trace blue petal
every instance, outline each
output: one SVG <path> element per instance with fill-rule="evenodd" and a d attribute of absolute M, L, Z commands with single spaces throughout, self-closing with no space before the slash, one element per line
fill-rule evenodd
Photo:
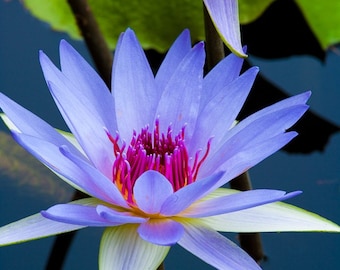
<path fill-rule="evenodd" d="M 259 190 L 251 190 L 238 193 L 213 199 L 208 200 L 200 201 L 191 206 L 182 213 L 181 212 L 181 216 L 188 217 L 204 217 L 223 214 L 237 211 L 273 202 L 285 200 L 302 193 L 299 191 L 288 193 L 284 191 L 276 190 Z"/>
<path fill-rule="evenodd" d="M 200 107 L 203 109 L 209 100 L 214 97 L 218 93 L 226 86 L 238 77 L 240 73 L 244 60 L 243 58 L 240 58 L 233 54 L 229 54 L 228 56 L 223 59 L 211 70 L 209 72 L 204 78 L 203 83 L 203 88 Z"/>
<path fill-rule="evenodd" d="M 280 202 L 276 202 L 234 212 L 220 215 L 211 216 L 204 218 L 200 218 L 199 221 L 204 223 L 209 227 L 215 230 L 225 232 L 264 232 L 303 231 L 309 231 L 340 232 L 340 226 L 318 215 L 292 205 Z M 209 194 L 203 199 L 216 198 L 232 194 L 238 193 L 239 191 L 221 188 Z"/>
<path fill-rule="evenodd" d="M 175 215 L 179 213 L 188 207 L 197 200 L 201 198 L 209 191 L 211 187 L 215 185 L 222 176 L 224 172 L 220 172 L 215 174 L 204 179 L 201 179 L 180 189 L 168 197 L 164 202 L 161 208 L 161 214 L 166 216 L 170 216 Z"/>
<path fill-rule="evenodd" d="M 246 57 L 242 49 L 240 33 L 240 28 L 238 15 L 238 0 L 204 0 L 205 5 L 215 26 L 221 37 L 221 38 L 231 51 L 237 55 L 242 57 Z"/>
<path fill-rule="evenodd" d="M 268 110 L 262 110 L 262 113 L 258 114 L 254 117 L 253 115 L 249 117 L 252 121 L 251 122 L 248 118 L 238 124 L 228 132 L 226 134 L 218 145 L 214 147 L 215 151 L 210 153 L 207 159 L 202 166 L 201 170 L 208 174 L 220 167 L 220 165 L 239 152 L 246 151 L 248 147 L 253 147 L 253 145 L 259 144 L 281 133 L 283 133 L 295 123 L 304 113 L 308 108 L 308 106 L 304 104 L 293 104 L 292 106 L 276 106 L 277 110 L 274 110 L 273 107 L 268 107 Z"/>
<path fill-rule="evenodd" d="M 95 206 L 87 206 L 75 204 L 59 204 L 49 208 L 45 211 L 41 211 L 41 214 L 46 218 L 59 222 L 71 224 L 75 225 L 90 226 L 109 226 L 113 224 L 102 217 L 97 213 Z"/>
<path fill-rule="evenodd" d="M 115 111 L 114 109 L 112 97 L 107 90 L 107 88 L 101 88 L 99 84 L 98 88 L 87 87 L 81 90 L 77 84 L 58 70 L 46 55 L 40 51 L 40 61 L 43 71 L 46 80 L 52 95 L 64 119 L 72 132 L 84 150 L 91 161 L 107 176 L 111 175 L 111 166 L 113 162 L 113 157 L 112 144 L 105 133 L 104 126 L 111 134 L 115 134 L 117 127 L 113 116 Z M 77 77 L 77 80 L 81 80 L 81 77 Z M 67 52 L 72 55 L 72 51 Z"/>
<path fill-rule="evenodd" d="M 0 94 L 0 106 L 6 115 L 14 124 L 19 130 L 21 134 L 22 133 L 45 140 L 50 142 L 56 145 L 65 145 L 69 148 L 72 153 L 82 156 L 76 148 L 63 136 L 57 132 L 54 128 L 44 121 L 29 111 L 24 108 L 1 93 Z"/>
<path fill-rule="evenodd" d="M 178 37 L 169 50 L 166 56 L 158 70 L 155 79 L 157 85 L 158 91 L 163 92 L 169 80 L 172 76 L 183 59 L 190 51 L 191 47 L 191 43 L 190 34 L 189 30 L 184 30 Z"/>
<path fill-rule="evenodd" d="M 147 222 L 143 223 L 139 226 L 137 231 L 142 239 L 151 243 L 164 246 L 176 244 L 182 236 L 184 231 L 183 226 L 179 223 L 170 219 L 151 219 Z"/>
<path fill-rule="evenodd" d="M 229 130 L 235 120 L 245 101 L 250 91 L 256 76 L 258 72 L 258 68 L 251 68 L 224 88 L 211 99 L 200 113 L 196 126 L 194 135 L 189 147 L 191 156 L 196 154 L 192 151 L 196 151 L 206 145 L 209 139 L 214 137 L 210 152 L 214 152 L 214 149 Z"/>
<path fill-rule="evenodd" d="M 261 269 L 253 259 L 244 251 L 235 244 L 215 231 L 211 230 L 206 227 L 187 223 L 182 225 L 184 225 L 185 231 L 182 238 L 179 240 L 178 244 L 193 254 L 207 263 L 218 269 L 231 270 L 259 270 Z"/>
<path fill-rule="evenodd" d="M 159 212 L 163 203 L 173 192 L 172 186 L 168 180 L 161 174 L 155 171 L 148 171 L 144 173 L 137 179 L 133 189 L 134 196 L 137 206 L 144 212 L 150 214 L 155 214 Z"/>
<path fill-rule="evenodd" d="M 263 117 L 269 114 L 277 113 L 278 111 L 289 108 L 293 108 L 295 106 L 303 106 L 307 101 L 311 95 L 311 91 L 307 91 L 298 95 L 293 96 L 280 101 L 274 104 L 264 108 L 254 113 L 243 120 L 238 124 L 239 128 L 243 126 L 246 126 L 258 119 Z"/>
<path fill-rule="evenodd" d="M 205 56 L 204 45 L 203 43 L 198 43 L 185 57 L 181 62 L 176 70 L 169 79 L 168 83 L 165 87 L 158 105 L 156 117 L 160 117 L 161 130 L 165 131 L 170 123 L 172 123 L 172 129 L 174 134 L 177 134 L 187 122 L 186 133 L 186 138 L 190 138 L 192 136 L 199 108 L 199 102 L 202 89 L 203 75 L 203 68 Z"/>
<path fill-rule="evenodd" d="M 73 83 L 77 86 L 76 90 L 80 91 L 78 95 L 86 95 L 88 99 L 92 101 L 92 109 L 97 112 L 103 120 L 105 126 L 110 132 L 114 132 L 117 130 L 117 126 L 114 111 L 114 101 L 107 86 L 98 74 L 72 46 L 64 40 L 61 40 L 60 45 L 60 63 L 62 72 L 66 77 L 71 79 Z"/>
<path fill-rule="evenodd" d="M 295 132 L 288 132 L 269 139 L 264 142 L 253 145 L 246 149 L 237 153 L 232 157 L 224 162 L 219 168 L 226 171 L 225 175 L 218 181 L 216 183 L 208 192 L 212 191 L 217 188 L 225 184 L 232 179 L 244 172 L 248 170 L 266 158 L 280 149 L 295 137 L 298 134 Z M 210 167 L 201 167 L 200 173 L 209 175 Z"/>
<path fill-rule="evenodd" d="M 81 90 L 81 94 L 92 96 L 91 99 L 94 103 L 100 101 L 101 103 L 97 105 L 99 110 L 106 108 L 114 108 L 114 103 L 112 98 L 108 98 L 111 96 L 108 88 L 104 82 L 101 78 L 97 73 L 81 55 L 65 40 L 61 40 L 59 49 L 60 51 L 60 64 L 62 73 L 68 78 L 77 86 L 77 90 Z M 110 116 L 110 119 L 105 119 L 109 122 L 114 123 L 115 119 L 114 116 Z M 102 98 L 98 98 L 99 95 Z M 103 117 L 107 117 L 104 114 Z"/>
<path fill-rule="evenodd" d="M 221 148 L 228 144 L 238 142 L 237 147 L 233 147 L 236 151 L 250 144 L 255 144 L 277 135 L 283 133 L 299 120 L 309 107 L 304 104 L 300 105 L 296 105 L 288 108 L 284 108 L 271 114 L 267 114 L 251 122 L 246 125 L 242 121 L 229 131 L 226 135 L 222 140 L 221 144 L 223 144 Z M 216 150 L 220 152 L 220 149 Z"/>
<path fill-rule="evenodd" d="M 22 146 L 39 160 L 53 171 L 65 177 L 65 180 L 77 187 L 93 196 L 109 202 L 114 202 L 118 204 L 125 205 L 115 191 L 115 187 L 113 183 L 111 184 L 109 179 L 103 176 L 99 177 L 100 173 L 88 173 L 91 171 L 85 165 L 86 163 L 82 160 L 83 168 L 81 168 L 60 152 L 60 148 L 52 143 L 33 137 L 23 134 L 19 134 L 13 133 L 13 135 Z M 81 159 L 78 159 L 77 163 L 81 163 Z M 71 152 L 67 154 L 71 157 Z M 73 156 L 74 161 L 77 156 Z M 92 166 L 89 163 L 88 166 Z"/>
<path fill-rule="evenodd" d="M 132 213 L 128 212 L 115 211 L 114 209 L 102 205 L 98 205 L 96 209 L 97 213 L 104 219 L 109 222 L 113 225 L 120 225 L 130 223 L 128 224 L 137 223 L 141 223 L 146 221 L 148 219 L 144 218 L 135 216 Z"/>
<path fill-rule="evenodd" d="M 146 125 L 153 125 L 156 110 L 160 94 L 156 89 L 154 77 L 143 50 L 140 45 L 133 31 L 129 29 L 120 37 L 119 45 L 116 49 L 112 74 L 112 92 L 115 98 L 116 114 L 118 127 L 121 138 L 129 141 L 132 136 L 133 130 L 138 131 Z"/>
<path fill-rule="evenodd" d="M 70 152 L 67 147 L 63 146 L 60 149 L 61 153 L 76 165 L 83 173 L 87 175 L 87 177 L 82 178 L 84 188 L 93 196 L 100 199 L 113 204 L 129 208 L 127 203 L 118 189 L 112 181 L 112 180 L 103 175 L 101 172 L 88 163 L 82 160 Z"/>

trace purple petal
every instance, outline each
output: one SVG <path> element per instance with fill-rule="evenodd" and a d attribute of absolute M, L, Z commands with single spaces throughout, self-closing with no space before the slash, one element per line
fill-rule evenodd
<path fill-rule="evenodd" d="M 181 62 L 175 72 L 173 72 L 172 76 L 169 80 L 162 94 L 157 110 L 156 117 L 160 117 L 161 130 L 165 131 L 170 123 L 172 123 L 172 129 L 174 134 L 178 134 L 184 125 L 188 123 L 186 130 L 186 138 L 190 138 L 193 132 L 199 108 L 199 104 L 200 94 L 202 90 L 203 74 L 203 68 L 205 56 L 204 45 L 203 43 L 198 43 L 186 56 Z"/>
<path fill-rule="evenodd" d="M 76 91 L 79 90 L 78 95 L 86 95 L 92 102 L 98 113 L 103 119 L 106 122 L 111 125 L 105 125 L 106 128 L 113 132 L 117 130 L 114 114 L 109 114 L 107 113 L 114 110 L 114 101 L 107 86 L 97 73 L 86 61 L 69 43 L 64 40 L 61 40 L 59 49 L 60 51 L 60 62 L 62 73 L 68 78 L 72 80 L 73 84 L 77 86 Z"/>
<path fill-rule="evenodd" d="M 216 268 L 228 270 L 242 269 L 247 270 L 259 270 L 261 269 L 253 259 L 244 251 L 235 244 L 215 231 L 211 230 L 206 227 L 192 225 L 194 224 L 184 224 L 185 231 L 182 238 L 179 240 L 178 244 L 202 260 Z"/>
<path fill-rule="evenodd" d="M 103 176 L 100 177 L 100 173 L 95 171 L 94 168 L 91 172 L 89 167 L 93 165 L 88 164 L 75 156 L 68 152 L 68 156 L 72 156 L 73 160 L 77 160 L 78 163 L 82 163 L 83 167 L 81 168 L 60 152 L 59 146 L 53 144 L 37 138 L 22 134 L 13 133 L 14 138 L 28 151 L 53 171 L 65 177 L 66 181 L 77 188 L 90 194 L 91 196 L 99 198 L 105 201 L 112 202 L 125 206 L 126 205 L 119 196 L 115 190 L 114 184 L 112 182 L 112 187 L 109 186 L 110 180 Z"/>
<path fill-rule="evenodd" d="M 161 207 L 161 214 L 166 216 L 170 216 L 175 215 L 190 206 L 194 202 L 199 199 L 203 197 L 211 187 L 215 185 L 224 173 L 220 172 L 215 174 L 204 179 L 201 179 L 180 189 L 168 197 L 164 202 Z"/>
<path fill-rule="evenodd" d="M 100 86 L 96 88 L 88 87 L 81 89 L 72 80 L 72 78 L 67 78 L 61 71 L 57 69 L 47 56 L 42 52 L 40 52 L 40 61 L 43 71 L 46 80 L 52 95 L 66 123 L 84 150 L 91 161 L 107 176 L 111 175 L 111 167 L 113 160 L 112 144 L 108 138 L 104 126 L 110 133 L 115 134 L 117 127 L 113 116 L 115 111 L 113 105 L 112 96 L 108 93 L 107 88 L 103 89 Z M 77 77 L 78 81 L 82 77 Z M 68 53 L 73 54 L 70 50 Z"/>
<path fill-rule="evenodd" d="M 225 130 L 231 127 L 243 105 L 250 91 L 259 69 L 256 67 L 249 69 L 239 77 L 233 81 L 229 84 L 223 89 L 213 98 L 209 102 L 201 113 L 200 121 L 210 125 L 205 128 L 210 131 L 211 130 L 210 134 L 214 136 L 214 140 L 218 141 L 222 134 L 226 132 Z M 217 122 L 213 130 L 209 127 L 212 126 L 207 120 L 208 118 L 211 123 Z M 211 121 L 211 119 L 215 119 L 217 121 Z M 224 124 L 220 123 L 223 122 Z"/>
<path fill-rule="evenodd" d="M 227 160 L 218 168 L 226 171 L 225 175 L 207 192 L 210 192 L 219 187 L 225 184 L 232 179 L 244 172 L 248 170 L 270 155 L 276 152 L 294 138 L 298 134 L 295 132 L 290 132 L 288 133 L 280 134 L 273 138 L 271 138 L 264 142 L 254 145 L 243 151 L 239 152 L 231 158 Z M 203 168 L 202 166 L 201 171 L 203 175 L 209 175 L 208 169 L 211 169 L 207 167 Z"/>
<path fill-rule="evenodd" d="M 295 231 L 317 231 L 340 232 L 340 227 L 336 224 L 320 216 L 289 204 L 278 202 L 259 206 L 221 215 L 212 216 L 204 218 L 200 218 L 200 222 L 202 222 L 214 230 L 226 232 L 272 232 Z M 221 188 L 208 195 L 209 198 L 214 198 L 237 193 L 239 191 Z"/>
<path fill-rule="evenodd" d="M 241 43 L 240 30 L 239 20 L 238 13 L 238 0 L 204 0 L 205 5 L 216 28 L 219 33 L 221 38 L 231 51 L 237 55 L 243 57 L 247 56 L 243 51 Z"/>
<path fill-rule="evenodd" d="M 80 170 L 65 157 L 59 152 L 59 147 L 51 143 L 38 138 L 29 136 L 25 134 L 17 133 L 13 132 L 12 134 L 15 140 L 24 148 L 36 158 L 54 172 L 64 177 L 63 180 L 77 189 L 86 193 L 83 187 L 83 181 L 79 181 L 79 179 L 83 180 L 81 176 L 84 176 Z"/>
<path fill-rule="evenodd" d="M 241 151 L 245 151 L 254 145 L 259 144 L 281 133 L 283 133 L 297 121 L 304 113 L 307 110 L 308 106 L 304 104 L 300 105 L 295 105 L 291 107 L 285 108 L 275 112 L 263 115 L 263 116 L 245 124 L 242 121 L 228 132 L 225 137 L 221 139 L 220 145 L 214 146 L 215 152 L 210 153 L 202 167 L 208 168 L 209 171 L 214 171 L 221 163 L 225 162 L 234 155 Z"/>
<path fill-rule="evenodd" d="M 102 205 L 98 205 L 96 209 L 98 214 L 101 217 L 108 222 L 109 222 L 114 225 L 120 225 L 130 223 L 128 224 L 135 223 L 141 223 L 146 221 L 147 219 L 146 218 L 138 217 L 133 215 L 129 212 L 125 212 L 117 211 L 112 208 L 107 207 Z"/>
<path fill-rule="evenodd" d="M 204 108 L 208 101 L 212 98 L 218 93 L 226 86 L 238 77 L 240 73 L 244 60 L 244 59 L 237 56 L 233 54 L 229 54 L 228 56 L 223 59 L 204 77 L 203 84 L 203 88 L 200 107 Z"/>
<path fill-rule="evenodd" d="M 158 91 L 162 93 L 169 81 L 173 74 L 176 70 L 180 63 L 183 59 L 190 51 L 191 47 L 191 43 L 190 34 L 189 30 L 184 30 L 178 37 L 169 50 L 166 56 L 157 72 L 155 79 L 157 85 Z"/>
<path fill-rule="evenodd" d="M 253 84 L 253 83 L 258 72 L 258 68 L 251 68 L 224 88 L 213 98 L 208 103 L 200 113 L 195 129 L 195 133 L 189 147 L 188 147 L 191 151 L 195 151 L 205 145 L 211 137 L 214 137 L 211 151 L 213 152 L 215 147 L 219 142 L 223 136 L 227 133 L 235 120 L 245 101 Z M 192 152 L 191 155 L 196 154 Z M 214 118 L 214 121 L 210 120 Z"/>
<path fill-rule="evenodd" d="M 41 211 L 41 213 L 44 217 L 55 221 L 60 222 L 77 225 L 88 226 L 108 226 L 115 225 L 113 222 L 113 224 L 109 221 L 101 217 L 97 212 L 95 206 L 88 206 L 76 204 L 59 204 L 49 208 L 45 211 Z"/>
<path fill-rule="evenodd" d="M 112 181 L 112 180 L 108 178 L 90 164 L 82 160 L 70 152 L 67 147 L 63 146 L 60 149 L 61 153 L 66 157 L 71 160 L 74 164 L 78 166 L 81 171 L 87 175 L 87 177 L 82 178 L 84 188 L 93 196 L 100 199 L 113 204 L 129 208 L 127 203 L 118 189 Z"/>
<path fill-rule="evenodd" d="M 182 213 L 181 212 L 181 216 L 188 217 L 204 217 L 223 214 L 237 211 L 273 202 L 285 200 L 302 193 L 303 192 L 299 191 L 288 193 L 284 191 L 276 190 L 259 190 L 251 190 L 238 193 L 213 199 L 198 202 L 191 206 Z"/>
<path fill-rule="evenodd" d="M 272 136 L 273 137 L 277 134 L 283 132 L 294 124 L 309 107 L 305 104 L 312 92 L 306 92 L 283 100 L 265 108 L 251 115 L 239 123 L 227 133 L 225 137 L 221 140 L 220 144 L 217 148 L 221 148 L 223 143 L 228 143 L 227 140 L 228 140 L 243 129 L 249 129 L 245 132 L 249 137 L 249 132 L 257 135 L 259 139 Z M 254 144 L 253 140 L 248 141 L 249 143 Z M 257 125 L 261 124 L 263 126 L 261 128 Z M 237 150 L 236 147 L 232 149 Z M 247 142 L 247 140 L 243 141 Z"/>
<path fill-rule="evenodd" d="M 246 118 L 240 122 L 237 126 L 241 125 L 239 128 L 243 126 L 246 126 L 255 121 L 267 115 L 277 113 L 277 112 L 288 108 L 292 108 L 295 106 L 303 106 L 307 101 L 311 95 L 311 91 L 308 91 L 301 94 L 290 97 L 280 101 L 274 104 L 254 113 Z"/>
<path fill-rule="evenodd" d="M 60 134 L 51 126 L 47 123 L 32 113 L 10 99 L 6 96 L 0 93 L 0 106 L 6 115 L 14 124 L 19 130 L 21 134 L 22 133 L 48 141 L 56 145 L 67 145 L 72 152 L 80 156 L 82 156 L 77 149 L 66 139 Z"/>
<path fill-rule="evenodd" d="M 49 236 L 67 232 L 76 230 L 86 227 L 84 226 L 62 223 L 51 220 L 44 217 L 39 213 L 9 224 L 0 228 L 0 246 L 8 245 L 22 242 L 41 238 Z"/>
<path fill-rule="evenodd" d="M 284 132 L 300 119 L 305 112 L 309 107 L 306 105 L 297 105 L 292 107 L 283 109 L 274 113 L 266 115 L 254 121 L 245 127 L 242 122 L 229 131 L 224 139 L 228 143 L 225 143 L 223 147 L 227 144 L 234 143 L 235 149 L 240 149 L 246 147 L 250 144 L 255 144 L 263 141 L 269 138 L 274 137 L 279 134 Z"/>
<path fill-rule="evenodd" d="M 140 45 L 133 31 L 129 29 L 120 37 L 119 45 L 116 49 L 112 74 L 112 92 L 115 98 L 116 112 L 119 133 L 121 137 L 127 141 L 130 139 L 134 130 L 138 131 L 146 125 L 153 125 L 156 110 L 160 94 L 156 89 L 154 77 L 143 50 Z"/>
<path fill-rule="evenodd" d="M 156 269 L 163 261 L 168 252 L 171 247 L 165 246 L 155 245 L 145 241 L 137 234 L 137 225 L 133 224 L 106 228 L 101 238 L 99 257 L 99 269 Z"/>
<path fill-rule="evenodd" d="M 183 234 L 184 230 L 183 226 L 179 223 L 170 219 L 166 219 L 151 219 L 147 222 L 141 224 L 138 228 L 138 232 L 141 238 L 153 244 L 165 246 L 169 245 L 173 245 L 179 241 Z"/>
<path fill-rule="evenodd" d="M 311 91 L 307 91 L 302 93 L 282 100 L 255 113 L 245 119 L 245 120 L 249 121 L 253 121 L 253 120 L 262 116 L 266 114 L 272 113 L 279 110 L 289 107 L 294 107 L 292 106 L 306 104 L 311 95 Z"/>
<path fill-rule="evenodd" d="M 172 194 L 173 194 L 173 190 L 172 186 L 168 180 L 164 176 L 158 172 L 154 171 L 147 171 L 140 176 L 137 180 L 134 186 L 133 191 L 137 206 L 144 212 L 150 214 L 155 214 L 159 212 L 164 201 Z"/>

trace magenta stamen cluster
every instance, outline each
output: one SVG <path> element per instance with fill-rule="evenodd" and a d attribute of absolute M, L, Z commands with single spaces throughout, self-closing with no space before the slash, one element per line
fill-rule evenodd
<path fill-rule="evenodd" d="M 196 154 L 192 166 L 188 163 L 190 161 L 184 139 L 185 135 L 185 127 L 182 128 L 178 135 L 173 137 L 171 126 L 169 126 L 165 134 L 160 132 L 159 123 L 158 118 L 155 122 L 154 132 L 149 131 L 149 126 L 144 127 L 138 135 L 134 130 L 132 139 L 126 150 L 126 143 L 118 144 L 119 138 L 118 134 L 115 139 L 108 133 L 109 138 L 113 144 L 114 153 L 116 158 L 113 165 L 113 181 L 120 190 L 127 201 L 132 204 L 134 203 L 133 194 L 133 187 L 138 177 L 147 170 L 154 170 L 159 172 L 165 176 L 172 185 L 175 191 L 195 181 L 197 176 L 198 171 L 202 163 L 207 157 L 210 147 L 210 141 L 208 142 L 207 149 L 203 157 L 199 161 L 199 150 Z"/>

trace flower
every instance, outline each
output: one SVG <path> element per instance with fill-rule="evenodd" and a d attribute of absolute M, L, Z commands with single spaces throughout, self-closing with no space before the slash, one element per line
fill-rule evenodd
<path fill-rule="evenodd" d="M 61 72 L 44 53 L 40 51 L 40 61 L 48 87 L 63 117 L 74 136 L 57 131 L 45 122 L 4 95 L 0 94 L 0 105 L 5 114 L 3 118 L 11 130 L 16 141 L 64 180 L 91 197 L 64 204 L 56 205 L 42 212 L 0 228 L 0 246 L 93 226 L 107 227 L 103 234 L 100 247 L 99 262 L 100 269 L 154 269 L 160 264 L 173 244 L 177 243 L 214 267 L 226 269 L 259 269 L 258 265 L 241 249 L 215 231 L 262 231 L 311 230 L 340 231 L 338 226 L 321 218 L 284 204 L 267 204 L 296 196 L 300 191 L 288 193 L 277 190 L 256 190 L 239 192 L 219 187 L 276 151 L 296 136 L 296 132 L 286 132 L 301 116 L 307 109 L 308 92 L 289 98 L 262 110 L 235 124 L 235 119 L 250 90 L 259 69 L 251 68 L 239 76 L 242 60 L 232 54 L 222 61 L 203 79 L 204 43 L 199 43 L 191 48 L 189 31 L 184 31 L 173 44 L 155 77 L 152 72 L 143 51 L 132 30 L 128 29 L 120 38 L 116 49 L 112 77 L 112 95 L 105 84 L 86 62 L 65 40 L 60 43 Z"/>
<path fill-rule="evenodd" d="M 224 43 L 232 52 L 241 57 L 247 57 L 242 48 L 239 19 L 238 0 L 203 0 L 205 6 L 216 29 Z"/>

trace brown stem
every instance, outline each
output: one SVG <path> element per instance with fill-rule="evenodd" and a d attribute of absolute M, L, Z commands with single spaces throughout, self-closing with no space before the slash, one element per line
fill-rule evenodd
<path fill-rule="evenodd" d="M 205 37 L 206 35 L 206 50 L 207 58 L 206 65 L 207 71 L 211 70 L 215 65 L 225 57 L 224 47 L 223 43 L 218 34 L 212 22 L 207 10 L 204 5 Z M 257 262 L 261 261 L 264 257 L 262 245 L 260 235 L 259 233 L 240 233 L 239 236 L 240 246 Z M 248 172 L 245 172 L 231 181 L 230 186 L 231 188 L 244 191 L 252 189 L 250 180 Z"/>
<path fill-rule="evenodd" d="M 230 187 L 237 190 L 244 191 L 251 190 L 252 188 L 251 182 L 250 180 L 249 173 L 247 172 L 244 173 L 235 178 L 231 181 L 230 182 Z"/>
<path fill-rule="evenodd" d="M 206 67 L 208 71 L 212 69 L 215 65 L 225 57 L 224 46 L 224 45 L 217 32 L 211 20 L 208 12 L 205 6 L 204 7 L 204 19 L 205 23 L 206 53 Z"/>
<path fill-rule="evenodd" d="M 80 31 L 90 52 L 99 73 L 109 88 L 111 83 L 112 55 L 95 19 L 95 18 L 86 0 L 68 0 L 69 6 L 70 6 L 75 17 Z"/>
<path fill-rule="evenodd" d="M 45 268 L 47 270 L 58 270 L 62 269 L 63 264 L 68 251 L 75 236 L 77 231 L 73 231 L 62 234 L 56 236 L 56 237 L 46 265 Z M 87 195 L 79 191 L 75 191 L 71 200 L 79 200 L 77 199 L 85 198 Z"/>
<path fill-rule="evenodd" d="M 255 261 L 259 263 L 263 260 L 265 256 L 263 250 L 262 242 L 261 240 L 260 233 L 239 233 L 239 239 L 240 245 Z M 253 189 L 252 188 L 250 178 L 248 172 L 245 172 L 237 177 L 231 181 L 230 182 L 230 187 L 233 189 L 244 191 Z"/>
<path fill-rule="evenodd" d="M 158 270 L 165 270 L 164 262 L 162 262 L 157 269 Z"/>

